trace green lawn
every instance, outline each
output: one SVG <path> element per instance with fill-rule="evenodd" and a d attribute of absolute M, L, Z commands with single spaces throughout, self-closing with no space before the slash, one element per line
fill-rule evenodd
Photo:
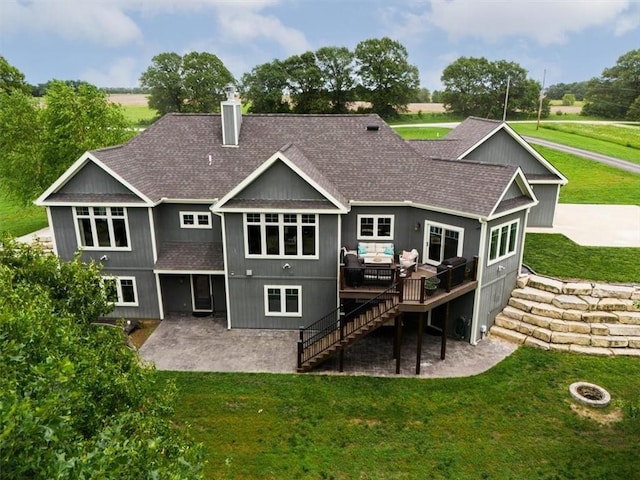
<path fill-rule="evenodd" d="M 636 248 L 604 247 L 586 247 L 578 245 L 563 235 L 559 234 L 537 234 L 529 233 L 526 237 L 524 257 L 523 262 L 538 273 L 558 278 L 577 279 L 614 283 L 640 283 L 640 249 Z"/>
<path fill-rule="evenodd" d="M 444 137 L 452 129 L 441 127 L 398 127 L 394 129 L 394 130 L 405 139 L 435 139 Z"/>
<path fill-rule="evenodd" d="M 145 105 L 121 105 L 126 118 L 129 123 L 137 127 L 144 127 L 150 125 L 157 117 L 157 112 Z"/>
<path fill-rule="evenodd" d="M 504 479 L 637 479 L 640 466 L 640 415 L 604 425 L 573 412 L 567 387 L 575 381 L 588 381 L 599 384 L 611 392 L 614 404 L 598 414 L 598 418 L 620 418 L 629 405 L 640 408 L 640 361 L 636 358 L 600 358 L 522 348 L 485 374 L 468 378 L 430 379 L 308 375 L 238 374 L 159 372 L 160 378 L 176 380 L 179 394 L 174 418 L 178 424 L 188 424 L 195 439 L 204 444 L 208 461 L 206 477 L 210 479 Z"/>
<path fill-rule="evenodd" d="M 47 220 L 45 208 L 40 207 L 30 206 L 26 207 L 11 200 L 12 199 L 0 190 L 0 235 L 7 233 L 13 236 L 18 237 L 34 231 L 36 231 L 47 226 Z"/>
<path fill-rule="evenodd" d="M 535 137 L 594 152 L 622 159 L 640 164 L 640 125 L 617 126 L 613 125 L 597 125 L 570 123 L 549 123 L 541 123 L 541 128 L 536 130 L 536 124 L 511 123 L 510 126 L 521 135 Z"/>
<path fill-rule="evenodd" d="M 617 168 L 541 146 L 531 145 L 568 178 L 569 183 L 561 188 L 559 202 L 564 203 L 591 204 L 607 204 L 640 205 L 640 175 L 624 171 Z"/>

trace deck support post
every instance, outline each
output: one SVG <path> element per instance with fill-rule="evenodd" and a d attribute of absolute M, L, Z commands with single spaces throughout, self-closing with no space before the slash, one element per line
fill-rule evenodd
<path fill-rule="evenodd" d="M 395 329 L 394 350 L 394 354 L 396 362 L 396 369 L 395 373 L 398 374 L 400 373 L 401 361 L 401 348 L 402 326 L 402 322 L 401 315 L 397 315 L 395 318 Z"/>
<path fill-rule="evenodd" d="M 416 375 L 420 375 L 421 361 L 422 349 L 424 330 L 424 320 L 425 312 L 420 312 L 419 316 L 418 329 L 417 347 L 416 366 Z"/>
<path fill-rule="evenodd" d="M 441 347 L 441 354 L 440 356 L 441 360 L 444 360 L 446 355 L 447 329 L 447 325 L 449 321 L 450 313 L 450 302 L 446 302 L 446 310 L 445 317 L 442 330 Z"/>

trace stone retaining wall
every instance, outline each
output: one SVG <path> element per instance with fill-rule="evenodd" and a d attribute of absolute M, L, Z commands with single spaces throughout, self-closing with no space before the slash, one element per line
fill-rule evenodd
<path fill-rule="evenodd" d="M 640 356 L 640 309 L 634 305 L 640 301 L 640 286 L 621 286 L 605 284 L 579 283 L 570 283 L 534 275 L 519 277 L 517 287 L 513 292 L 508 305 L 496 318 L 489 334 L 509 341 L 548 350 L 558 350 L 599 355 L 629 355 Z"/>

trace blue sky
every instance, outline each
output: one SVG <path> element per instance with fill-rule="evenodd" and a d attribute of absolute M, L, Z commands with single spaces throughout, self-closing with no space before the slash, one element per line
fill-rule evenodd
<path fill-rule="evenodd" d="M 541 81 L 546 68 L 546 85 L 586 80 L 601 74 L 603 69 L 614 65 L 618 57 L 630 50 L 640 48 L 640 0 L 234 0 L 0 0 L 0 54 L 25 74 L 27 81 L 35 85 L 52 79 L 82 79 L 103 87 L 136 86 L 141 73 L 148 68 L 155 54 L 172 51 L 183 54 L 193 51 L 206 51 L 216 54 L 237 78 L 258 64 L 331 45 L 353 48 L 361 40 L 388 36 L 401 42 L 408 49 L 410 62 L 418 67 L 422 85 L 432 90 L 441 88 L 440 75 L 446 66 L 461 56 L 514 61 L 529 71 L 529 77 Z"/>

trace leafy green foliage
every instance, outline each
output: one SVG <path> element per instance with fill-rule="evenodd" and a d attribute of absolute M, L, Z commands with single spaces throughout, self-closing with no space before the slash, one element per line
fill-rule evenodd
<path fill-rule="evenodd" d="M 295 55 L 288 58 L 284 61 L 284 68 L 287 73 L 287 87 L 293 107 L 293 113 L 303 114 L 322 113 L 328 111 L 330 107 L 326 96 L 324 93 L 324 81 L 323 74 L 316 62 L 316 57 L 314 53 L 309 51 L 299 55 Z"/>
<path fill-rule="evenodd" d="M 200 450 L 169 422 L 171 398 L 175 390 L 170 384 L 156 389 L 156 371 L 142 365 L 136 353 L 125 347 L 122 329 L 88 323 L 110 309 L 103 291 L 98 266 L 84 264 L 77 260 L 60 264 L 57 258 L 5 238 L 0 247 L 0 425 L 2 478 L 68 478 L 72 479 L 129 478 L 149 479 L 158 478 L 183 479 L 200 478 Z"/>
<path fill-rule="evenodd" d="M 461 57 L 443 69 L 441 80 L 445 88 L 442 94 L 442 100 L 447 110 L 465 116 L 473 115 L 487 118 L 500 119 L 503 115 L 507 86 L 509 82 L 509 92 L 507 108 L 507 117 L 512 117 L 517 112 L 526 113 L 532 115 L 538 111 L 540 87 L 539 83 L 527 78 L 527 71 L 515 62 L 508 62 L 503 60 L 491 62 L 485 58 Z M 548 116 L 549 111 L 548 100 L 543 100 L 543 116 Z"/>
<path fill-rule="evenodd" d="M 26 204 L 47 188 L 85 151 L 124 142 L 132 136 L 120 107 L 109 102 L 105 93 L 92 85 L 84 83 L 75 88 L 61 81 L 52 81 L 49 87 L 43 106 L 30 96 L 18 91 L 0 95 L 0 176 L 5 184 L 7 192 Z"/>
<path fill-rule="evenodd" d="M 255 67 L 250 72 L 243 75 L 240 89 L 243 100 L 250 103 L 249 112 L 254 113 L 287 113 L 291 110 L 289 104 L 283 96 L 284 92 L 287 87 L 287 74 L 284 63 L 276 59 L 269 63 L 262 64 Z"/>
<path fill-rule="evenodd" d="M 21 92 L 25 94 L 29 94 L 32 88 L 25 81 L 24 74 L 14 67 L 10 65 L 4 57 L 0 55 L 0 94 L 10 93 L 14 91 Z"/>
<path fill-rule="evenodd" d="M 161 115 L 172 112 L 206 113 L 219 111 L 219 102 L 225 98 L 224 89 L 227 84 L 235 82 L 233 76 L 216 55 L 206 52 L 190 52 L 182 57 L 174 52 L 159 54 L 153 57 L 151 66 L 142 74 L 140 81 L 143 88 L 150 89 L 149 106 L 157 111 Z"/>
<path fill-rule="evenodd" d="M 546 90 L 546 96 L 551 100 L 561 100 L 565 94 L 574 94 L 577 101 L 582 101 L 586 92 L 587 86 L 587 81 L 583 82 L 576 82 L 567 84 L 561 83 L 556 84 L 549 86 Z"/>
<path fill-rule="evenodd" d="M 601 77 L 589 80 L 584 106 L 581 112 L 585 115 L 601 116 L 607 118 L 619 119 L 626 118 L 630 120 L 639 118 L 636 111 L 637 107 L 631 108 L 640 96 L 640 49 L 630 51 L 619 57 L 615 66 L 604 69 Z"/>
<path fill-rule="evenodd" d="M 355 51 L 357 74 L 360 79 L 360 98 L 371 103 L 373 112 L 385 117 L 392 117 L 405 110 L 407 105 L 416 96 L 419 86 L 419 75 L 417 67 L 408 63 L 408 52 L 402 44 L 387 37 L 379 39 L 368 39 L 357 44 Z"/>
<path fill-rule="evenodd" d="M 603 358 L 522 348 L 486 373 L 474 377 L 438 379 L 386 378 L 328 375 L 276 375 L 161 372 L 161 377 L 177 381 L 179 394 L 175 421 L 194 425 L 193 435 L 204 444 L 208 460 L 207 478 L 262 479 L 271 478 L 454 479 L 602 479 L 625 480 L 637 474 L 637 450 L 640 446 L 640 422 L 617 422 L 605 426 L 572 411 L 568 385 L 585 378 L 606 388 L 617 402 L 637 399 L 640 364 L 635 358 Z M 603 413 L 613 413 L 618 408 L 614 404 Z"/>
<path fill-rule="evenodd" d="M 324 91 L 330 106 L 331 113 L 348 113 L 348 103 L 355 99 L 355 92 L 354 90 L 356 83 L 354 76 L 354 54 L 345 47 L 323 47 L 315 52 L 318 67 L 324 79 Z"/>

